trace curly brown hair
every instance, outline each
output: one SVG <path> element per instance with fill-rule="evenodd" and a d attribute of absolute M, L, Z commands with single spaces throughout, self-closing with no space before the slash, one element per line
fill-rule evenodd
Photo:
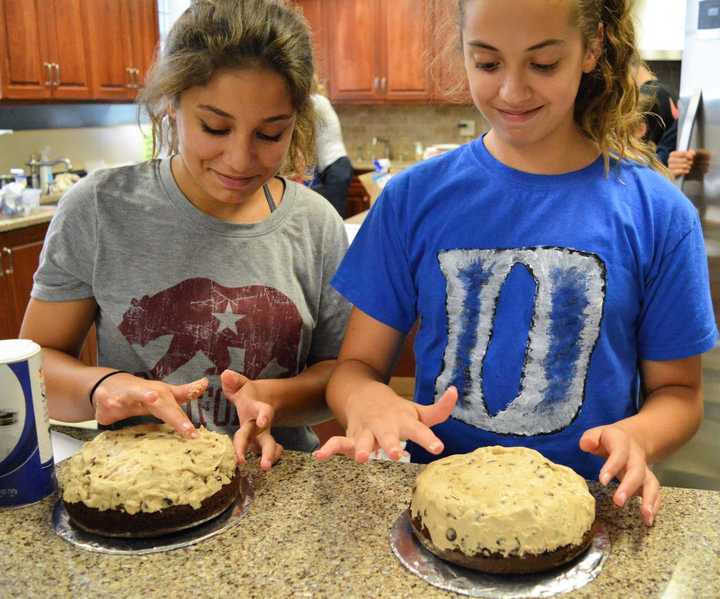
<path fill-rule="evenodd" d="M 313 88 L 314 65 L 311 38 L 307 24 L 299 11 L 288 8 L 282 0 L 193 0 L 191 6 L 180 16 L 171 29 L 163 52 L 152 66 L 143 91 L 138 101 L 143 104 L 152 124 L 153 156 L 157 157 L 164 146 L 173 154 L 179 149 L 175 122 L 169 118 L 168 108 L 178 105 L 181 94 L 189 88 L 206 85 L 218 70 L 264 68 L 273 70 L 285 79 L 296 114 L 296 122 L 286 159 L 282 171 L 287 174 L 300 174 L 314 160 L 314 111 L 309 99 Z"/>
<path fill-rule="evenodd" d="M 644 116 L 639 100 L 638 87 L 633 75 L 633 64 L 640 60 L 635 43 L 635 29 L 631 12 L 631 0 L 568 0 L 572 5 L 572 17 L 581 34 L 584 47 L 589 47 L 597 39 L 598 31 L 602 30 L 602 49 L 595 70 L 582 76 L 574 108 L 574 120 L 584 134 L 596 144 L 604 158 L 607 173 L 611 159 L 630 159 L 667 174 L 667 170 L 658 159 L 652 146 L 642 140 L 637 133 L 641 128 Z M 458 24 L 461 30 L 464 22 L 466 0 L 458 0 Z"/>
<path fill-rule="evenodd" d="M 643 107 L 639 101 L 639 92 L 632 67 L 640 60 L 635 43 L 635 29 L 629 0 L 575 0 L 575 17 L 585 45 L 589 45 L 597 34 L 598 26 L 602 23 L 603 33 L 603 49 L 595 69 L 590 74 L 583 74 L 575 104 L 574 117 L 583 132 L 597 144 L 604 157 L 607 170 L 610 157 L 631 159 L 665 173 L 666 169 L 658 159 L 652 146 L 644 142 L 638 134 L 645 117 Z"/>

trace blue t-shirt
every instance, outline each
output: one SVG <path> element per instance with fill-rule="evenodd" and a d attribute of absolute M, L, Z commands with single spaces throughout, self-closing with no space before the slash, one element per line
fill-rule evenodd
<path fill-rule="evenodd" d="M 361 311 L 402 332 L 408 332 L 418 318 L 415 401 L 428 406 L 453 384 L 460 395 L 451 418 L 433 429 L 446 445 L 443 455 L 467 452 L 485 445 L 528 446 L 590 478 L 596 478 L 603 460 L 579 450 L 578 441 L 585 430 L 636 414 L 640 389 L 639 360 L 672 360 L 703 353 L 714 345 L 717 333 L 712 308 L 702 233 L 696 209 L 669 181 L 646 167 L 626 161 L 612 163 L 606 177 L 602 157 L 580 171 L 559 175 L 534 175 L 512 169 L 495 160 L 479 139 L 457 150 L 419 164 L 393 178 L 371 210 L 332 282 Z M 427 462 L 435 457 L 410 442 L 412 461 Z"/>

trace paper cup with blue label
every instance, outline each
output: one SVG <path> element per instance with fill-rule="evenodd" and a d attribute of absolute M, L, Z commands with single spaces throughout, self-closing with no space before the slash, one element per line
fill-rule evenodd
<path fill-rule="evenodd" d="M 52 447 L 50 437 L 47 404 L 42 383 L 41 360 L 41 347 L 29 339 L 0 340 L 0 507 L 20 506 L 36 502 L 51 494 L 55 489 L 55 482 Z"/>

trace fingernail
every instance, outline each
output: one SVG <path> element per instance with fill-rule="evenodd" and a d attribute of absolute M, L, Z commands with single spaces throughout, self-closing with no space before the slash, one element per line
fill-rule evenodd
<path fill-rule="evenodd" d="M 649 526 L 652 526 L 654 522 L 654 516 L 651 512 L 649 519 Z"/>
<path fill-rule="evenodd" d="M 605 472 L 602 472 L 599 477 L 600 481 L 603 485 L 607 485 L 609 481 L 609 474 Z"/>
<path fill-rule="evenodd" d="M 430 445 L 430 451 L 433 453 L 437 453 L 441 451 L 443 446 L 440 442 L 435 442 Z"/>
<path fill-rule="evenodd" d="M 621 505 L 625 505 L 624 504 L 626 500 L 626 494 L 622 492 L 620 493 L 618 493 L 617 498 Z"/>

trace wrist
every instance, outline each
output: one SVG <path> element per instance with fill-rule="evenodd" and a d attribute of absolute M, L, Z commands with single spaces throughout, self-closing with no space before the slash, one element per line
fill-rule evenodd
<path fill-rule="evenodd" d="M 103 372 L 100 374 L 90 390 L 88 394 L 89 402 L 91 406 L 95 409 L 96 405 L 94 398 L 97 391 L 104 384 L 106 380 L 114 376 L 124 374 L 131 374 L 126 371 L 114 369 L 103 369 Z"/>

